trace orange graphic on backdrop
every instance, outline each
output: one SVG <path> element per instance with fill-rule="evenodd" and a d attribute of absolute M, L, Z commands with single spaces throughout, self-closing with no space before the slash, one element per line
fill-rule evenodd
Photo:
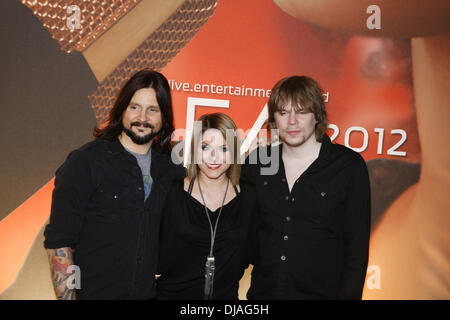
<path fill-rule="evenodd" d="M 327 105 L 330 121 L 339 127 L 340 134 L 335 141 L 343 144 L 346 130 L 352 126 L 360 126 L 366 129 L 369 135 L 368 148 L 362 154 L 366 160 L 377 158 L 389 158 L 416 163 L 420 157 L 419 141 L 417 135 L 416 118 L 411 87 L 411 65 L 408 42 L 401 40 L 393 40 L 386 38 L 368 38 L 339 34 L 313 27 L 284 13 L 271 1 L 250 0 L 244 1 L 228 0 L 219 2 L 214 16 L 208 23 L 171 63 L 162 70 L 168 78 L 179 82 L 241 86 L 270 89 L 276 81 L 283 77 L 294 74 L 305 74 L 317 79 L 330 94 Z M 234 96 L 221 94 L 186 92 L 176 90 L 173 94 L 175 109 L 175 124 L 177 128 L 184 128 L 186 121 L 186 106 L 187 96 L 230 100 L 230 108 L 224 111 L 232 117 L 240 128 L 246 129 L 250 128 L 266 102 L 267 97 Z M 51 187 L 49 185 L 24 204 L 29 204 L 27 211 L 17 209 L 11 216 L 27 217 L 36 211 L 42 215 L 29 233 L 35 235 L 49 214 Z M 404 129 L 409 137 L 399 150 L 407 152 L 407 157 L 387 156 L 386 149 L 398 142 L 398 136 L 389 135 L 390 129 Z M 17 245 L 18 251 L 24 253 L 12 265 L 10 275 L 16 274 L 33 239 L 29 239 Z M 384 128 L 386 133 L 382 155 L 377 153 L 378 134 L 374 128 Z M 16 246 L 0 239 L 0 260 L 7 256 Z M 361 134 L 352 134 L 350 141 L 353 146 L 360 146 L 363 140 Z M 215 108 L 201 107 L 195 117 L 207 112 L 218 112 Z M 0 227 L 7 231 L 10 227 L 21 228 L 20 224 L 9 222 L 8 229 L 2 222 Z M 34 206 L 41 202 L 39 211 Z"/>

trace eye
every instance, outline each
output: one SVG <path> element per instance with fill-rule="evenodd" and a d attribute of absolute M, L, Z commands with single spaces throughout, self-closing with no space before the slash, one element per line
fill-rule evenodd
<path fill-rule="evenodd" d="M 228 151 L 228 147 L 226 146 L 222 146 L 222 152 L 227 152 Z"/>
<path fill-rule="evenodd" d="M 205 144 L 203 144 L 202 143 L 201 148 L 203 151 L 207 150 L 209 146 Z"/>
<path fill-rule="evenodd" d="M 288 113 L 284 110 L 280 110 L 277 112 L 281 115 L 284 115 Z"/>

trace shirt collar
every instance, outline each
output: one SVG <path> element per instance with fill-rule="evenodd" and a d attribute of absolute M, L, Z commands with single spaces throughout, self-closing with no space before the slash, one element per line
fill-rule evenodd
<path fill-rule="evenodd" d="M 324 134 L 322 139 L 322 143 L 318 158 L 321 160 L 325 160 L 329 161 L 331 159 L 332 153 L 332 147 L 333 145 L 330 139 L 327 134 Z"/>
<path fill-rule="evenodd" d="M 333 145 L 330 139 L 327 134 L 324 134 L 321 143 L 321 147 L 319 152 L 318 159 L 323 160 L 329 160 L 331 159 L 332 151 L 332 145 Z M 282 152 L 283 148 L 282 147 L 282 143 L 278 145 L 274 148 L 276 153 L 277 151 L 278 153 L 281 161 L 282 159 Z"/>
<path fill-rule="evenodd" d="M 122 144 L 120 142 L 118 138 L 116 138 L 108 144 L 108 149 L 109 153 L 113 154 L 117 154 L 121 153 L 126 152 L 126 150 Z M 161 154 L 156 146 L 155 148 L 155 142 L 154 140 L 151 146 L 151 158 L 158 157 L 161 155 Z"/>
<path fill-rule="evenodd" d="M 318 157 L 311 165 L 308 171 L 314 171 L 319 170 L 325 165 L 332 160 L 333 144 L 327 134 L 324 134 L 321 142 L 321 146 Z M 278 152 L 279 158 L 279 164 L 283 164 L 282 155 L 282 143 L 273 148 L 272 147 L 272 152 Z M 281 175 L 285 175 L 284 169 L 284 165 L 281 165 L 277 173 Z"/>

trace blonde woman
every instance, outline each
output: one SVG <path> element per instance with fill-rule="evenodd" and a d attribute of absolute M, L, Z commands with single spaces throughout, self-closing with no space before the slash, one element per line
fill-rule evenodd
<path fill-rule="evenodd" d="M 230 117 L 221 113 L 200 116 L 201 130 L 194 133 L 191 143 L 192 154 L 187 169 L 187 176 L 183 182 L 175 182 L 170 190 L 163 213 L 162 222 L 159 270 L 160 276 L 157 283 L 158 299 L 237 299 L 239 281 L 252 258 L 251 253 L 257 251 L 253 248 L 256 244 L 255 235 L 253 231 L 256 201 L 254 192 L 249 185 L 239 183 L 241 166 L 238 162 L 239 154 L 239 139 L 236 133 L 236 126 Z"/>

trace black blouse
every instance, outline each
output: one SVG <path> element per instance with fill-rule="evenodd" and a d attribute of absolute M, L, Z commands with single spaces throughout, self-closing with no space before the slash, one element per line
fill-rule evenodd
<path fill-rule="evenodd" d="M 183 181 L 175 181 L 170 190 L 162 216 L 160 254 L 158 273 L 161 274 L 157 282 L 157 298 L 166 300 L 179 299 L 204 300 L 204 288 L 205 262 L 210 250 L 211 234 L 210 227 L 203 204 L 191 196 L 183 187 Z M 240 185 L 241 191 L 230 201 L 224 205 L 217 227 L 217 232 L 214 244 L 215 268 L 213 299 L 237 299 L 239 282 L 245 270 L 254 259 L 253 254 L 257 252 L 256 247 L 256 230 L 254 222 L 256 211 L 255 193 L 252 186 L 244 183 Z M 208 209 L 213 229 L 215 224 L 220 208 L 212 212 Z"/>

